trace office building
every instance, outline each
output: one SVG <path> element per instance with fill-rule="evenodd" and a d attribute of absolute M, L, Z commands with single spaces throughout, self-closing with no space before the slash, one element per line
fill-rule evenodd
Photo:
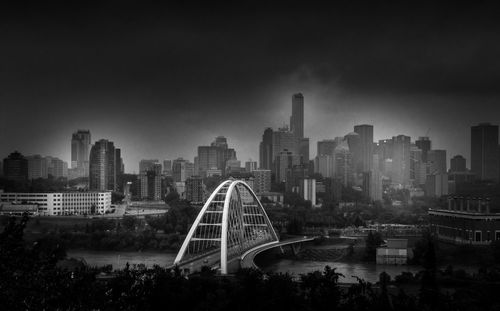
<path fill-rule="evenodd" d="M 225 170 L 226 174 L 230 174 L 241 173 L 242 170 L 241 165 L 241 161 L 238 160 L 234 158 L 232 159 L 228 159 L 226 162 L 226 166 Z"/>
<path fill-rule="evenodd" d="M 400 185 L 404 187 L 410 185 L 410 159 L 411 137 L 403 135 L 399 135 L 394 137 L 393 138 L 393 146 L 392 169 L 392 183 Z"/>
<path fill-rule="evenodd" d="M 288 192 L 296 192 L 298 193 L 299 191 L 301 180 L 308 177 L 308 170 L 304 165 L 300 164 L 298 165 L 294 165 L 286 170 L 285 187 L 285 191 Z"/>
<path fill-rule="evenodd" d="M 447 165 L 446 150 L 429 150 L 428 153 L 427 162 L 429 170 L 429 174 L 443 174 L 447 172 Z"/>
<path fill-rule="evenodd" d="M 3 168 L 4 176 L 6 179 L 20 182 L 28 180 L 28 161 L 22 154 L 17 151 L 15 151 L 8 156 L 8 157 L 3 160 Z"/>
<path fill-rule="evenodd" d="M 111 192 L 85 192 L 80 192 L 45 193 L 4 193 L 0 192 L 0 202 L 20 203 L 29 204 L 34 204 L 38 206 L 38 214 L 41 215 L 51 216 L 62 215 L 79 215 L 104 214 L 110 210 L 111 204 Z"/>
<path fill-rule="evenodd" d="M 334 150 L 337 144 L 337 140 L 329 139 L 331 140 L 322 140 L 317 142 L 317 156 L 324 155 L 332 155 L 333 157 L 334 151 Z"/>
<path fill-rule="evenodd" d="M 358 125 L 354 126 L 354 132 L 359 135 L 359 150 L 360 156 L 359 154 L 359 159 L 361 163 L 361 171 L 366 172 L 371 171 L 373 163 L 373 157 L 372 159 L 373 153 L 373 125 L 364 125 Z"/>
<path fill-rule="evenodd" d="M 186 200 L 192 203 L 193 204 L 203 204 L 204 200 L 203 181 L 201 177 L 199 176 L 191 176 L 186 180 L 185 187 L 185 192 Z"/>
<path fill-rule="evenodd" d="M 426 182 L 426 195 L 429 196 L 440 197 L 444 195 L 448 195 L 449 194 L 448 183 L 448 174 L 444 173 L 446 174 L 437 174 L 427 175 Z"/>
<path fill-rule="evenodd" d="M 310 201 L 313 207 L 316 206 L 316 180 L 311 178 L 304 178 L 300 180 L 300 185 L 299 189 L 300 191 L 299 195 L 306 201 Z"/>
<path fill-rule="evenodd" d="M 60 178 L 64 178 L 68 176 L 68 163 L 56 157 L 46 156 L 48 157 L 45 157 L 47 164 L 47 172 L 49 176 L 56 179 Z"/>
<path fill-rule="evenodd" d="M 494 125 L 487 123 L 483 123 L 471 127 L 471 171 L 476 175 L 476 179 L 481 180 L 485 180 L 497 182 L 499 181 L 499 137 L 498 139 L 499 131 L 498 125 Z"/>
<path fill-rule="evenodd" d="M 292 168 L 294 165 L 301 165 L 300 156 L 292 152 L 285 149 L 285 150 L 281 151 L 276 155 L 274 173 L 276 177 L 276 182 L 286 182 L 287 170 Z"/>
<path fill-rule="evenodd" d="M 273 169 L 273 164 L 274 160 L 273 153 L 273 136 L 274 136 L 272 128 L 266 128 L 262 137 L 262 140 L 259 147 L 259 164 L 261 169 L 266 169 L 270 170 Z"/>
<path fill-rule="evenodd" d="M 254 188 L 253 188 L 256 193 L 270 192 L 271 190 L 271 170 L 265 169 L 260 169 L 258 170 L 253 170 L 252 173 L 254 177 Z"/>
<path fill-rule="evenodd" d="M 500 214 L 490 212 L 490 199 L 482 197 L 466 197 L 448 196 L 448 208 L 431 208 L 428 212 L 431 232 L 440 240 L 459 245 L 487 245 L 494 241 L 500 240 Z"/>
<path fill-rule="evenodd" d="M 217 136 L 210 146 L 198 146 L 197 165 L 198 173 L 203 176 L 206 176 L 206 171 L 210 169 L 217 169 L 221 170 L 224 175 L 225 173 L 226 165 L 228 160 L 232 159 L 236 159 L 236 152 L 233 148 L 228 148 L 227 139 L 222 136 Z M 194 172 L 194 165 L 193 170 Z"/>
<path fill-rule="evenodd" d="M 143 199 L 155 201 L 159 201 L 163 199 L 162 177 L 162 167 L 160 163 L 154 163 L 152 167 L 147 168 L 139 174 L 140 194 L 140 198 Z"/>
<path fill-rule="evenodd" d="M 188 178 L 194 175 L 194 164 L 182 158 L 179 158 L 172 161 L 172 170 L 173 178 L 174 182 L 185 182 L 187 178 Z"/>
<path fill-rule="evenodd" d="M 345 135 L 344 139 L 347 143 L 350 152 L 352 157 L 352 165 L 353 173 L 361 173 L 362 171 L 361 152 L 361 142 L 359 134 L 354 132 L 352 132 Z"/>
<path fill-rule="evenodd" d="M 250 158 L 250 160 L 245 162 L 245 171 L 248 172 L 252 172 L 258 168 L 257 166 L 258 166 L 256 161 L 252 161 Z"/>
<path fill-rule="evenodd" d="M 353 181 L 352 156 L 348 144 L 347 139 L 338 145 L 337 145 L 334 151 L 335 163 L 335 178 L 340 181 L 341 184 L 345 186 L 351 185 Z"/>
<path fill-rule="evenodd" d="M 455 155 L 454 157 L 450 159 L 450 172 L 465 172 L 467 171 L 466 164 L 466 160 L 463 156 L 459 155 Z"/>
<path fill-rule="evenodd" d="M 159 160 L 157 159 L 141 159 L 139 163 L 139 173 L 145 172 L 148 171 L 153 170 L 155 165 L 159 163 Z"/>
<path fill-rule="evenodd" d="M 91 135 L 89 130 L 78 130 L 72 134 L 71 147 L 71 164 L 70 166 L 74 173 L 73 173 L 75 178 L 84 177 L 89 177 L 89 161 L 91 145 Z"/>
<path fill-rule="evenodd" d="M 310 159 L 309 152 L 309 138 L 302 138 L 298 140 L 298 153 L 301 157 L 301 159 L 302 163 L 306 165 L 308 164 Z"/>
<path fill-rule="evenodd" d="M 413 185 L 417 187 L 421 185 L 425 184 L 426 180 L 427 170 L 427 164 L 423 162 L 422 157 L 422 150 L 415 145 L 411 143 L 410 152 L 410 180 L 413 184 Z"/>
<path fill-rule="evenodd" d="M 39 155 L 33 155 L 31 156 L 27 156 L 26 158 L 28 161 L 28 179 L 33 179 L 44 178 L 44 179 L 48 178 L 47 162 L 46 158 L 43 157 Z"/>
<path fill-rule="evenodd" d="M 298 94 L 293 94 L 292 99 L 292 114 L 290 118 L 290 129 L 293 134 L 299 139 L 304 138 L 304 96 L 300 93 L 296 93 Z"/>
<path fill-rule="evenodd" d="M 163 174 L 166 176 L 171 177 L 172 175 L 172 161 L 170 160 L 164 160 L 163 163 Z"/>
<path fill-rule="evenodd" d="M 116 185 L 115 148 L 114 143 L 105 139 L 100 140 L 95 142 L 90 151 L 89 166 L 89 189 L 93 191 L 116 191 Z"/>
<path fill-rule="evenodd" d="M 319 155 L 315 158 L 314 167 L 314 172 L 322 175 L 322 177 L 327 178 L 333 178 L 335 175 L 335 157 L 333 151 L 332 154 L 327 154 Z"/>
<path fill-rule="evenodd" d="M 428 159 L 427 158 L 428 153 L 431 149 L 432 147 L 431 140 L 428 138 L 430 137 L 419 137 L 418 140 L 415 141 L 415 145 L 421 150 L 422 150 L 422 161 L 425 163 L 427 163 Z"/>

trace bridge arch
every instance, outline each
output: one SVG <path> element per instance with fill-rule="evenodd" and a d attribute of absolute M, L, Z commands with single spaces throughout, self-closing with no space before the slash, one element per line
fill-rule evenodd
<path fill-rule="evenodd" d="M 228 263 L 235 260 L 239 260 L 246 252 L 260 245 L 278 243 L 279 239 L 262 205 L 253 191 L 244 181 L 231 179 L 223 182 L 216 188 L 204 205 L 190 229 L 173 264 L 180 266 L 188 262 L 192 262 L 206 256 L 213 259 L 209 264 L 220 267 L 220 274 L 228 274 Z"/>

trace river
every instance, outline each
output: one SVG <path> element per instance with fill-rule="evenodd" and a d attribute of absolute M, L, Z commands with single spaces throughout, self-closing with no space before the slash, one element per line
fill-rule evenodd
<path fill-rule="evenodd" d="M 308 261 L 285 259 L 271 262 L 268 266 L 262 267 L 265 272 L 287 272 L 293 275 L 298 276 L 302 274 L 318 270 L 322 271 L 327 264 L 343 275 L 339 281 L 345 283 L 354 283 L 358 281 L 353 276 L 355 275 L 369 282 L 377 282 L 380 273 L 384 271 L 388 273 L 392 278 L 404 271 L 408 271 L 414 273 L 419 271 L 420 267 L 410 266 L 385 266 L 368 263 L 351 263 L 339 261 L 330 262 Z M 91 266 L 99 266 L 112 265 L 114 269 L 123 269 L 127 262 L 131 265 L 135 265 L 143 264 L 147 267 L 152 267 L 156 265 L 164 267 L 172 264 L 176 255 L 175 253 L 151 252 L 102 251 L 72 250 L 67 252 L 69 257 L 84 259 L 87 264 Z"/>

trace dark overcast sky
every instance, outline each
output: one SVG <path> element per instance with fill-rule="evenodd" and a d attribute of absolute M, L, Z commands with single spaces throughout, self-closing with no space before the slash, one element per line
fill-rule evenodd
<path fill-rule="evenodd" d="M 137 171 L 140 158 L 172 159 L 181 156 L 193 160 L 198 145 L 208 145 L 216 135 L 225 135 L 243 163 L 249 158 L 258 159 L 258 145 L 265 127 L 278 127 L 288 122 L 291 111 L 291 95 L 301 91 L 305 97 L 305 134 L 311 138 L 311 156 L 316 155 L 316 140 L 346 135 L 355 124 L 368 123 L 375 125 L 375 140 L 399 134 L 411 135 L 413 140 L 429 131 L 435 149 L 448 149 L 448 157 L 459 153 L 470 158 L 470 125 L 485 121 L 500 124 L 500 32 L 499 11 L 485 2 L 477 2 L 475 6 L 415 5 L 351 5 L 344 2 L 331 7 L 310 5 L 266 6 L 253 4 L 237 7 L 191 7 L 185 6 L 143 7 L 125 1 L 96 7 L 22 7 L 0 9 L 0 155 L 4 157 L 16 148 L 25 154 L 54 155 L 69 161 L 71 132 L 79 128 L 90 129 L 93 141 L 106 137 L 121 147 L 127 172 Z"/>

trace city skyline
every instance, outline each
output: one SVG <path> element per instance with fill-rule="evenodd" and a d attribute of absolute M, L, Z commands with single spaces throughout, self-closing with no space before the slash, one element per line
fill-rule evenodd
<path fill-rule="evenodd" d="M 304 136 L 310 138 L 310 155 L 314 156 L 317 141 L 347 134 L 358 124 L 373 124 L 375 141 L 403 134 L 415 140 L 420 136 L 430 136 L 434 149 L 446 149 L 448 160 L 456 154 L 464 155 L 470 167 L 470 127 L 485 122 L 500 124 L 499 93 L 496 88 L 499 45 L 494 35 L 499 26 L 495 22 L 495 11 L 484 4 L 473 8 L 421 7 L 410 11 L 398 6 L 372 5 L 360 11 L 347 5 L 327 8 L 321 13 L 292 6 L 285 12 L 272 8 L 257 12 L 233 11 L 214 7 L 209 13 L 170 6 L 153 14 L 154 9 L 118 8 L 103 8 L 74 13 L 70 22 L 63 11 L 24 11 L 20 20 L 7 16 L 2 19 L 5 47 L 0 53 L 8 61 L 0 74 L 3 90 L 0 94 L 3 110 L 0 116 L 0 154 L 5 157 L 16 149 L 25 155 L 39 154 L 58 157 L 71 164 L 70 134 L 80 128 L 90 130 L 94 141 L 108 138 L 122 148 L 126 172 L 138 172 L 138 162 L 143 158 L 174 159 L 182 157 L 193 161 L 198 146 L 205 145 L 222 134 L 237 151 L 240 161 L 259 158 L 259 144 L 263 129 L 267 127 L 277 128 L 288 123 L 291 112 L 291 94 L 304 93 Z"/>

